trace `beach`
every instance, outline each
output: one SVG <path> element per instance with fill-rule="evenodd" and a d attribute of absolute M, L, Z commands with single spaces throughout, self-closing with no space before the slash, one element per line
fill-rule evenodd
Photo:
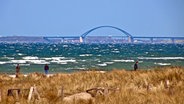
<path fill-rule="evenodd" d="M 142 70 L 140 69 L 136 71 L 129 71 L 122 69 L 123 70 L 102 71 L 104 72 L 96 71 L 81 71 L 70 73 L 58 73 L 46 75 L 42 73 L 30 73 L 25 75 L 21 74 L 15 79 L 15 75 L 5 75 L 7 74 L 0 75 L 1 97 L 1 103 L 3 104 L 19 102 L 20 104 L 24 104 L 28 103 L 28 97 L 29 93 L 31 87 L 35 87 L 38 93 L 37 97 L 35 95 L 30 99 L 29 103 L 38 104 L 59 104 L 66 103 L 89 104 L 121 104 L 119 103 L 128 104 L 126 103 L 133 104 L 158 104 L 162 103 L 166 104 L 179 104 L 183 103 L 184 93 L 184 67 L 163 67 L 161 68 L 156 68 L 148 70 Z M 18 94 L 18 98 L 11 96 L 7 96 L 8 89 L 20 89 L 20 95 Z M 28 92 L 22 92 L 22 89 L 27 89 Z M 62 94 L 58 93 L 62 90 Z M 14 90 L 13 94 L 17 93 Z M 78 97 L 71 98 L 75 96 Z"/>
<path fill-rule="evenodd" d="M 37 0 L 0 0 L 0 104 L 184 104 L 184 0 L 118 0 Z"/>

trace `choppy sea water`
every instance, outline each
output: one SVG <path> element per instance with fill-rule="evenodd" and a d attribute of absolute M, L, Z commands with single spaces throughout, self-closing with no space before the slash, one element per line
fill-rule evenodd
<path fill-rule="evenodd" d="M 139 67 L 142 69 L 146 69 L 157 66 L 184 66 L 184 44 L 55 44 L 33 43 L 28 44 L 24 43 L 11 44 L 0 43 L 0 73 L 14 73 L 16 64 L 20 64 L 22 73 L 39 72 L 43 72 L 44 64 L 49 64 L 50 69 L 49 71 L 50 73 L 63 72 L 71 72 L 81 70 L 97 69 L 102 70 L 122 69 L 131 70 L 133 69 L 133 65 L 138 59 L 139 63 Z"/>

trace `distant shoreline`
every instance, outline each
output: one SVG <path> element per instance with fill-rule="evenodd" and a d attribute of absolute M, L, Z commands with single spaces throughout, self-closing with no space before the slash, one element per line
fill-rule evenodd
<path fill-rule="evenodd" d="M 47 75 L 51 76 L 49 75 L 54 75 L 59 73 L 63 73 L 68 74 L 79 72 L 91 72 L 91 71 L 103 73 L 105 72 L 109 72 L 115 70 L 121 70 L 119 71 L 124 70 L 129 72 L 130 71 L 135 71 L 133 69 L 129 70 L 131 69 L 114 69 L 110 70 L 100 69 L 95 69 L 83 70 L 77 69 L 79 70 L 75 70 L 70 72 L 62 72 L 64 71 L 57 72 L 49 72 L 49 74 Z M 144 69 L 138 69 L 138 71 L 141 70 L 139 71 L 153 70 L 157 69 L 170 68 L 176 67 L 179 68 L 184 68 L 184 66 L 155 66 L 155 67 Z M 0 72 L 0 75 L 8 75 L 14 77 L 16 73 L 17 72 Z M 43 70 L 43 72 L 39 72 L 35 71 L 36 72 L 29 72 L 23 73 L 21 72 L 20 74 L 25 76 L 25 77 L 30 74 L 34 73 L 45 74 Z"/>
<path fill-rule="evenodd" d="M 160 70 L 167 69 L 172 68 L 170 69 L 175 68 L 181 68 L 182 69 L 183 68 L 184 70 L 184 67 L 182 66 L 165 66 L 161 67 L 156 67 L 149 69 L 139 69 L 136 71 L 135 71 L 132 69 L 133 70 L 119 69 L 113 69 L 116 70 L 130 72 L 145 71 L 154 70 Z M 88 72 L 86 73 L 90 72 L 88 73 L 92 72 L 96 72 L 103 73 L 114 71 L 112 70 L 77 70 L 79 71 L 71 72 L 66 72 L 68 73 L 64 72 L 60 72 L 50 73 L 45 76 L 49 77 L 57 74 L 70 74 L 84 72 Z M 25 73 L 27 74 L 21 73 L 19 75 L 26 77 L 31 74 L 35 74 L 33 73 L 45 75 L 45 73 L 43 72 L 31 72 L 29 73 Z M 16 73 L 1 73 L 0 71 L 0 76 L 3 75 L 7 75 L 13 78 L 17 77 L 16 76 Z"/>
<path fill-rule="evenodd" d="M 88 36 L 93 39 L 89 40 L 88 40 L 87 44 L 96 43 L 106 43 L 106 44 L 110 43 L 127 44 L 184 44 L 184 37 L 142 37 L 133 37 L 132 35 L 131 40 L 132 38 L 131 43 L 129 40 L 123 40 L 122 42 L 122 38 L 118 39 L 113 39 L 112 37 L 106 36 Z M 0 39 L 0 43 L 8 43 L 12 44 L 17 43 L 70 43 L 84 43 L 82 40 L 82 42 L 80 41 L 81 37 L 82 36 L 60 36 L 62 37 L 54 36 L 50 37 L 44 36 L 1 36 Z M 141 38 L 139 39 L 136 38 Z M 97 42 L 98 41 L 100 42 Z"/>

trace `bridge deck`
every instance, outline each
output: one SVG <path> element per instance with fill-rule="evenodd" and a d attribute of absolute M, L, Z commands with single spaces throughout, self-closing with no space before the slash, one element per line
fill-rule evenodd
<path fill-rule="evenodd" d="M 136 36 L 131 38 L 150 38 L 161 39 L 165 39 L 163 38 L 168 39 L 184 39 L 184 37 L 148 37 L 140 36 Z"/>
<path fill-rule="evenodd" d="M 151 37 L 137 36 L 133 37 L 135 36 L 130 37 L 135 39 L 136 38 L 151 38 L 149 39 L 153 38 L 158 39 L 156 38 L 164 39 L 162 38 L 169 39 L 173 38 L 176 39 L 184 39 L 184 37 Z M 53 36 L 51 37 L 42 37 L 45 38 L 49 39 L 54 38 L 80 38 L 80 36 Z M 101 37 L 128 37 L 126 36 L 98 36 Z M 91 37 L 99 37 L 97 36 L 88 36 Z"/>
<path fill-rule="evenodd" d="M 114 37 L 114 39 L 117 38 L 121 38 L 121 39 L 126 37 L 128 39 L 128 43 L 136 43 L 137 41 L 142 42 L 140 41 L 145 42 L 147 42 L 148 39 L 150 42 L 151 43 L 156 43 L 153 41 L 158 40 L 161 42 L 168 40 L 167 42 L 171 40 L 172 43 L 178 42 L 177 43 L 180 41 L 180 43 L 184 43 L 184 37 L 150 37 L 138 36 L 132 37 L 134 36 L 128 37 L 128 36 L 88 36 L 84 37 L 80 36 L 53 36 L 51 37 L 42 37 L 49 42 L 53 42 L 50 40 L 55 39 L 62 39 L 62 41 L 66 41 L 66 39 L 69 43 L 69 40 L 80 40 L 77 42 L 83 43 L 85 39 L 87 39 L 86 37 L 93 39 L 93 37 L 97 39 L 97 38 L 99 39 L 101 37 L 101 39 L 104 37 L 112 37 L 113 40 L 113 38 Z"/>

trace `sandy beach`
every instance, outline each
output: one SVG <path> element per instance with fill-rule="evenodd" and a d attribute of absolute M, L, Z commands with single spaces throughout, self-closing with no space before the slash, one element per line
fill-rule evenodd
<path fill-rule="evenodd" d="M 16 78 L 16 75 L 9 75 L 9 77 L 14 78 Z M 50 77 L 54 75 L 55 74 L 49 74 L 45 76 Z M 26 77 L 29 75 L 25 74 L 22 76 Z"/>

